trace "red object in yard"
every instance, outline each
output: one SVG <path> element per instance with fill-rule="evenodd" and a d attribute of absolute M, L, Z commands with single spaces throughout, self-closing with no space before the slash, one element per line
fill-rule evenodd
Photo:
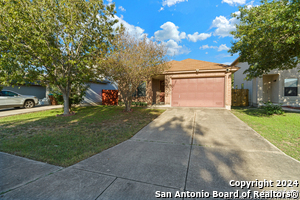
<path fill-rule="evenodd" d="M 57 100 L 55 99 L 53 95 L 50 95 L 48 96 L 50 100 L 50 104 L 53 105 L 58 105 Z"/>
<path fill-rule="evenodd" d="M 102 90 L 102 105 L 118 105 L 118 90 Z"/>

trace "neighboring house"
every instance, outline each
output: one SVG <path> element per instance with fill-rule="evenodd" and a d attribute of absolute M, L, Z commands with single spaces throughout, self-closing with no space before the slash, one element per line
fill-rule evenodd
<path fill-rule="evenodd" d="M 35 96 L 39 99 L 41 99 L 45 98 L 46 94 L 46 87 L 44 87 L 38 84 L 32 83 L 31 84 L 27 86 L 28 85 L 15 85 L 14 87 L 8 86 L 2 86 L 4 90 L 9 90 L 14 91 L 20 94 L 25 95 L 31 95 Z"/>
<path fill-rule="evenodd" d="M 102 104 L 102 91 L 103 89 L 108 90 L 116 90 L 117 86 L 109 81 L 104 80 L 106 81 L 101 81 L 91 82 L 87 83 L 89 86 L 84 97 L 84 101 L 81 103 L 85 104 L 96 105 Z M 9 86 L 10 87 L 4 86 L 3 85 L 3 89 L 11 90 L 24 95 L 33 95 L 40 99 L 47 97 L 50 92 L 46 89 L 46 87 L 36 84 L 31 84 L 27 86 L 23 85 L 17 85 L 13 87 Z"/>
<path fill-rule="evenodd" d="M 259 106 L 263 105 L 263 102 L 281 103 L 284 106 L 300 106 L 300 65 L 293 69 L 287 70 L 272 70 L 267 74 L 249 81 L 245 80 L 246 75 L 242 73 L 250 66 L 246 62 L 240 63 L 238 58 L 230 65 L 240 67 L 240 70 L 234 74 L 234 86 L 239 89 L 243 88 L 249 90 L 249 104 L 255 106 Z"/>
<path fill-rule="evenodd" d="M 90 86 L 89 87 L 86 92 L 86 94 L 82 103 L 84 104 L 97 105 L 101 105 L 102 103 L 102 90 L 117 90 L 118 88 L 117 86 L 109 81 L 105 80 L 106 81 L 99 81 L 86 83 Z"/>
<path fill-rule="evenodd" d="M 169 62 L 170 68 L 160 75 L 154 76 L 147 84 L 147 96 L 148 102 L 155 103 L 160 103 L 162 102 L 173 107 L 222 107 L 227 109 L 231 109 L 231 74 L 238 70 L 238 67 L 231 66 L 215 63 L 191 59 L 188 59 L 180 61 L 173 61 Z"/>

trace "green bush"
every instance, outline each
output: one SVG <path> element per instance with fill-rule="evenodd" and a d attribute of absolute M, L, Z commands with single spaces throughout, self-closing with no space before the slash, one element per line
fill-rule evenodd
<path fill-rule="evenodd" d="M 69 106 L 70 112 L 72 109 L 72 105 L 77 105 L 81 103 L 84 99 L 85 94 L 88 87 L 87 85 L 77 84 L 73 84 L 70 92 L 69 101 Z M 51 88 L 51 92 L 53 96 L 56 100 L 59 105 L 63 105 L 64 103 L 63 95 L 62 94 L 58 88 L 59 87 L 53 86 Z"/>
<path fill-rule="evenodd" d="M 140 106 L 144 107 L 148 105 L 147 104 L 146 102 L 132 102 L 131 105 L 134 106 Z M 118 101 L 118 105 L 121 106 L 125 105 L 125 103 L 121 101 Z"/>
<path fill-rule="evenodd" d="M 52 94 L 53 96 L 56 100 L 59 105 L 63 105 L 64 103 L 63 97 L 61 93 L 54 93 Z"/>
<path fill-rule="evenodd" d="M 284 112 L 281 106 L 283 104 L 278 105 L 274 105 L 272 102 L 271 102 L 264 103 L 264 107 L 263 105 L 262 107 L 267 115 L 279 114 L 278 115 L 284 114 Z"/>

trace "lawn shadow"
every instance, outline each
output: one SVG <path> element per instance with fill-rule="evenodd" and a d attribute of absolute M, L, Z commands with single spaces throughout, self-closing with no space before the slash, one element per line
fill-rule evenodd
<path fill-rule="evenodd" d="M 102 151 L 128 139 L 139 130 L 150 122 L 161 113 L 139 108 L 134 108 L 134 112 L 130 113 L 126 113 L 122 112 L 123 108 L 115 106 L 96 106 L 94 107 L 81 107 L 75 108 L 76 115 L 65 117 L 56 117 L 57 114 L 61 114 L 61 109 L 39 112 L 0 118 L 0 140 L 2 144 L 0 150 L 9 153 L 61 166 L 68 166 Z"/>
<path fill-rule="evenodd" d="M 238 110 L 240 112 L 250 116 L 263 117 L 270 117 L 270 115 L 266 114 L 264 110 L 262 108 L 258 108 L 242 107 L 232 107 L 232 110 Z"/>

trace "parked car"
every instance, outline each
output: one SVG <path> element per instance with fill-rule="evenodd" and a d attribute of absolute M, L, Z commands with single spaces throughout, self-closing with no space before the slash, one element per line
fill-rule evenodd
<path fill-rule="evenodd" d="M 32 108 L 36 105 L 38 104 L 38 98 L 34 96 L 28 95 L 22 95 L 17 93 L 13 91 L 6 90 L 2 90 L 1 92 L 0 90 L 0 108 L 6 108 L 13 107 L 18 108 L 22 107 L 27 108 Z"/>

